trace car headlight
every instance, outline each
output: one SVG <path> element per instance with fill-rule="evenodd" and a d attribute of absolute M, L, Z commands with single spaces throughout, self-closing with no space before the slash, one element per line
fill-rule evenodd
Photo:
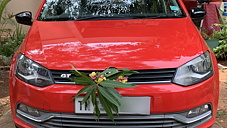
<path fill-rule="evenodd" d="M 211 60 L 209 51 L 205 53 L 187 63 L 177 69 L 177 71 L 173 80 L 174 83 L 184 86 L 188 86 L 196 84 L 203 81 L 207 79 L 213 75 L 213 69 Z"/>
<path fill-rule="evenodd" d="M 21 80 L 32 85 L 33 85 L 40 87 L 44 87 L 53 84 L 53 80 L 52 79 L 49 70 L 35 62 L 30 59 L 26 57 L 22 54 L 19 54 L 18 56 L 16 68 L 15 75 Z"/>

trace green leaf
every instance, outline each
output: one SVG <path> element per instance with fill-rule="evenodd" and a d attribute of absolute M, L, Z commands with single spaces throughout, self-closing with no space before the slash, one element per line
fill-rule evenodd
<path fill-rule="evenodd" d="M 69 71 L 71 72 L 77 76 L 80 77 L 86 76 L 86 77 L 91 78 L 86 75 L 88 74 L 83 73 L 85 72 L 80 72 L 74 69 L 73 71 Z"/>
<path fill-rule="evenodd" d="M 124 69 L 119 70 L 119 72 L 108 77 L 106 78 L 110 80 L 115 80 L 116 79 L 121 75 L 123 75 L 127 77 L 128 76 L 132 75 L 136 73 L 140 73 L 136 71 L 134 71 L 126 68 L 122 68 Z"/>
<path fill-rule="evenodd" d="M 118 101 L 118 99 L 114 96 L 104 87 L 99 87 L 98 90 L 108 101 L 115 105 L 119 108 L 120 106 L 120 101 Z"/>
<path fill-rule="evenodd" d="M 128 76 L 132 75 L 136 73 L 140 73 L 139 72 L 133 71 L 126 71 L 128 72 L 124 71 L 123 74 L 124 76 Z"/>
<path fill-rule="evenodd" d="M 114 122 L 115 122 L 114 119 L 114 118 L 110 105 L 111 103 L 106 99 L 105 98 L 99 91 L 99 96 L 98 94 L 100 102 L 106 113 L 110 119 Z"/>
<path fill-rule="evenodd" d="M 107 91 L 110 93 L 121 103 L 122 99 L 122 95 L 115 89 L 111 87 L 106 87 Z"/>
<path fill-rule="evenodd" d="M 100 110 L 96 101 L 96 105 L 94 107 L 94 113 L 98 118 L 100 115 Z"/>
<path fill-rule="evenodd" d="M 103 87 L 107 87 L 120 88 L 131 88 L 136 87 L 136 85 L 127 83 L 125 83 L 127 84 L 116 81 L 110 80 L 106 80 L 99 83 L 99 84 L 103 86 Z"/>
<path fill-rule="evenodd" d="M 114 68 L 109 68 L 100 73 L 98 77 L 102 75 L 106 77 L 109 77 L 119 72 L 118 69 Z"/>
<path fill-rule="evenodd" d="M 86 86 L 79 91 L 76 95 L 76 97 L 80 95 L 85 92 L 86 92 L 92 88 L 93 88 L 93 85 L 89 85 L 87 86 Z"/>
<path fill-rule="evenodd" d="M 94 108 L 93 112 L 95 116 L 99 117 L 100 115 L 100 111 L 98 105 L 97 100 L 96 96 L 97 98 L 96 93 L 96 91 L 94 87 L 94 90 L 91 95 L 90 97 L 93 105 L 94 107 Z"/>
<path fill-rule="evenodd" d="M 138 71 L 134 71 L 126 68 L 124 68 L 120 70 L 123 74 L 123 75 L 128 76 L 138 73 L 140 73 Z"/>
<path fill-rule="evenodd" d="M 126 68 L 123 68 L 119 70 L 126 71 L 133 71 L 131 70 Z"/>
<path fill-rule="evenodd" d="M 115 106 L 117 105 L 111 104 L 110 105 L 110 106 L 113 112 L 114 111 L 118 116 L 119 111 L 119 107 Z"/>
<path fill-rule="evenodd" d="M 0 6 L 0 20 L 1 22 L 3 12 L 6 6 L 11 0 L 2 0 Z"/>
<path fill-rule="evenodd" d="M 74 71 L 69 71 L 71 72 L 76 75 L 76 76 L 81 77 L 81 74 L 76 70 L 72 70 Z"/>
<path fill-rule="evenodd" d="M 75 84 L 80 85 L 88 85 L 93 84 L 91 82 L 87 81 L 85 81 L 87 80 L 81 77 L 74 77 L 70 79 L 72 82 L 75 82 Z"/>
<path fill-rule="evenodd" d="M 91 98 L 92 104 L 94 105 L 96 101 L 96 91 L 95 89 L 92 93 Z"/>
<path fill-rule="evenodd" d="M 73 73 L 77 76 L 79 76 L 83 78 L 84 80 L 85 81 L 90 84 L 96 84 L 93 80 L 84 73 L 82 73 L 78 71 L 73 67 L 75 66 L 72 66 L 72 67 L 74 71 L 71 72 Z"/>
<path fill-rule="evenodd" d="M 94 91 L 94 86 L 91 86 L 93 87 L 89 89 L 83 99 L 81 105 L 85 103 L 86 101 L 87 103 L 87 101 L 92 94 L 95 90 Z"/>
<path fill-rule="evenodd" d="M 115 80 L 116 79 L 121 75 L 123 75 L 123 72 L 119 72 L 117 73 L 112 75 L 108 77 L 106 78 L 110 80 Z"/>
<path fill-rule="evenodd" d="M 75 69 L 75 67 L 71 65 L 73 70 L 74 71 L 70 71 L 73 73 L 77 76 L 88 78 L 91 78 L 89 77 L 85 74 L 86 73 L 80 72 L 79 71 Z"/>

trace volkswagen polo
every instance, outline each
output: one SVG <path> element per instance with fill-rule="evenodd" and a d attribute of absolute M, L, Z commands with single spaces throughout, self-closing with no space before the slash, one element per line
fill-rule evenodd
<path fill-rule="evenodd" d="M 204 128 L 211 127 L 215 121 L 218 103 L 219 87 L 218 69 L 216 59 L 212 51 L 206 44 L 193 22 L 200 20 L 205 16 L 205 11 L 198 8 L 194 8 L 187 10 L 182 0 L 43 0 L 37 13 L 32 20 L 31 12 L 21 12 L 16 15 L 17 22 L 23 24 L 31 26 L 29 31 L 26 37 L 12 59 L 10 78 L 10 97 L 12 116 L 16 126 L 20 128 L 45 127 L 77 127 L 108 128 L 112 127 L 125 128 L 155 127 L 172 128 L 177 127 L 184 128 L 193 127 Z M 102 71 L 109 67 L 114 67 L 118 69 L 127 68 L 139 72 L 128 77 L 128 83 L 136 84 L 136 88 L 117 88 L 118 92 L 123 96 L 123 100 L 119 115 L 115 115 L 113 123 L 104 112 L 97 121 L 94 117 L 90 104 L 80 104 L 83 97 L 79 97 L 74 101 L 70 102 L 70 99 L 77 94 L 80 89 L 87 85 L 79 85 L 69 79 L 74 77 L 71 72 L 72 68 L 72 64 L 77 70 L 88 74 L 94 71 Z"/>

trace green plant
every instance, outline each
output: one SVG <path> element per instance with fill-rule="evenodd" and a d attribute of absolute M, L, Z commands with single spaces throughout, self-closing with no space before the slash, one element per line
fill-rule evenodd
<path fill-rule="evenodd" d="M 9 24 L 15 26 L 16 25 L 14 20 L 13 19 L 14 15 L 12 14 L 7 14 L 3 17 L 2 18 L 2 19 L 0 23 L 0 37 L 4 37 L 5 38 L 0 38 L 0 42 L 3 43 L 1 42 L 5 42 L 6 38 L 6 37 L 11 36 L 12 30 L 13 29 L 7 28 L 8 23 Z"/>
<path fill-rule="evenodd" d="M 208 33 L 212 33 L 210 31 L 203 28 L 200 28 L 201 34 L 203 38 L 203 39 L 207 40 L 218 39 L 224 38 L 222 37 L 222 33 L 221 32 L 214 29 L 212 30 L 214 30 L 211 35 L 208 35 Z"/>
<path fill-rule="evenodd" d="M 213 39 L 219 39 L 219 45 L 215 48 L 213 50 L 215 54 L 215 55 L 218 59 L 222 59 L 227 60 L 227 26 L 222 24 L 213 24 L 216 26 L 220 27 L 221 29 L 220 31 L 214 30 L 212 34 L 210 35 L 205 34 L 207 33 L 207 30 L 203 29 L 201 29 L 201 34 L 203 37 L 203 38 L 208 40 Z"/>
<path fill-rule="evenodd" d="M 215 24 L 215 26 L 219 26 L 221 29 L 220 31 L 216 31 L 216 34 L 217 32 L 220 36 L 219 45 L 218 47 L 214 48 L 214 52 L 217 58 L 227 60 L 227 26 L 222 24 Z"/>
<path fill-rule="evenodd" d="M 227 60 L 227 40 L 226 39 L 224 40 L 225 39 L 219 41 L 219 46 L 215 48 L 214 49 L 214 50 L 216 57 L 222 59 Z"/>
<path fill-rule="evenodd" d="M 1 21 L 3 13 L 4 10 L 6 6 L 11 0 L 1 0 L 0 7 L 0 21 Z"/>
<path fill-rule="evenodd" d="M 226 118 L 227 116 L 227 111 L 221 110 L 220 109 L 217 113 L 216 118 Z"/>
<path fill-rule="evenodd" d="M 80 95 L 84 93 L 86 93 L 82 101 L 82 104 L 86 103 L 90 99 L 92 104 L 93 104 L 94 108 L 93 112 L 96 117 L 100 117 L 100 109 L 98 105 L 98 99 L 101 104 L 109 118 L 114 122 L 114 118 L 113 113 L 114 111 L 117 115 L 118 114 L 120 105 L 121 105 L 121 101 L 122 95 L 114 88 L 128 88 L 137 87 L 133 84 L 126 83 L 127 81 L 127 77 L 138 72 L 127 69 L 123 69 L 119 70 L 115 68 L 108 68 L 102 72 L 93 72 L 88 76 L 84 73 L 78 71 L 73 67 L 74 71 L 71 72 L 78 76 L 70 79 L 78 85 L 87 85 L 79 91 L 76 95 L 71 101 L 78 97 Z"/>
<path fill-rule="evenodd" d="M 25 33 L 23 32 L 22 27 L 21 25 L 16 25 L 16 28 L 12 35 L 6 38 L 7 41 L 1 44 L 0 47 L 0 53 L 2 56 L 11 57 L 17 49 L 22 42 L 25 37 Z"/>
<path fill-rule="evenodd" d="M 0 44 L 3 40 L 2 39 L 3 34 L 4 36 L 8 36 L 10 34 L 11 30 L 11 29 L 6 28 L 6 25 L 9 23 L 13 23 L 12 17 L 14 16 L 11 14 L 9 14 L 5 16 L 3 16 L 3 12 L 6 6 L 11 0 L 1 0 L 0 3 Z"/>

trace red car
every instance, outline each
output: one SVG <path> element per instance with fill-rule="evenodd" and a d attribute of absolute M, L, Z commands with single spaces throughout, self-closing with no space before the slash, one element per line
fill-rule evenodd
<path fill-rule="evenodd" d="M 217 62 L 212 50 L 208 47 L 195 26 L 192 21 L 201 20 L 205 15 L 205 11 L 197 8 L 190 9 L 188 13 L 186 8 L 181 0 L 43 0 L 43 1 L 33 21 L 31 12 L 23 12 L 16 15 L 17 22 L 23 24 L 31 26 L 26 38 L 15 54 L 12 61 L 10 76 L 10 96 L 12 116 L 16 126 L 20 128 L 45 127 L 75 127 L 108 128 L 112 127 L 123 128 L 143 128 L 154 127 L 173 128 L 177 127 L 182 128 L 196 127 L 203 128 L 211 127 L 214 123 L 218 105 L 219 89 L 219 82 Z M 126 107 L 120 111 L 128 111 L 115 117 L 115 124 L 105 114 L 101 115 L 99 121 L 95 120 L 92 110 L 85 110 L 79 109 L 79 99 L 75 102 L 70 102 L 70 99 L 85 85 L 77 85 L 69 80 L 73 76 L 70 71 L 72 70 L 71 65 L 81 72 L 90 73 L 94 71 L 102 71 L 109 67 L 114 67 L 119 69 L 126 68 L 140 72 L 131 76 L 128 82 L 136 84 L 136 88 L 117 89 L 124 98 Z"/>

